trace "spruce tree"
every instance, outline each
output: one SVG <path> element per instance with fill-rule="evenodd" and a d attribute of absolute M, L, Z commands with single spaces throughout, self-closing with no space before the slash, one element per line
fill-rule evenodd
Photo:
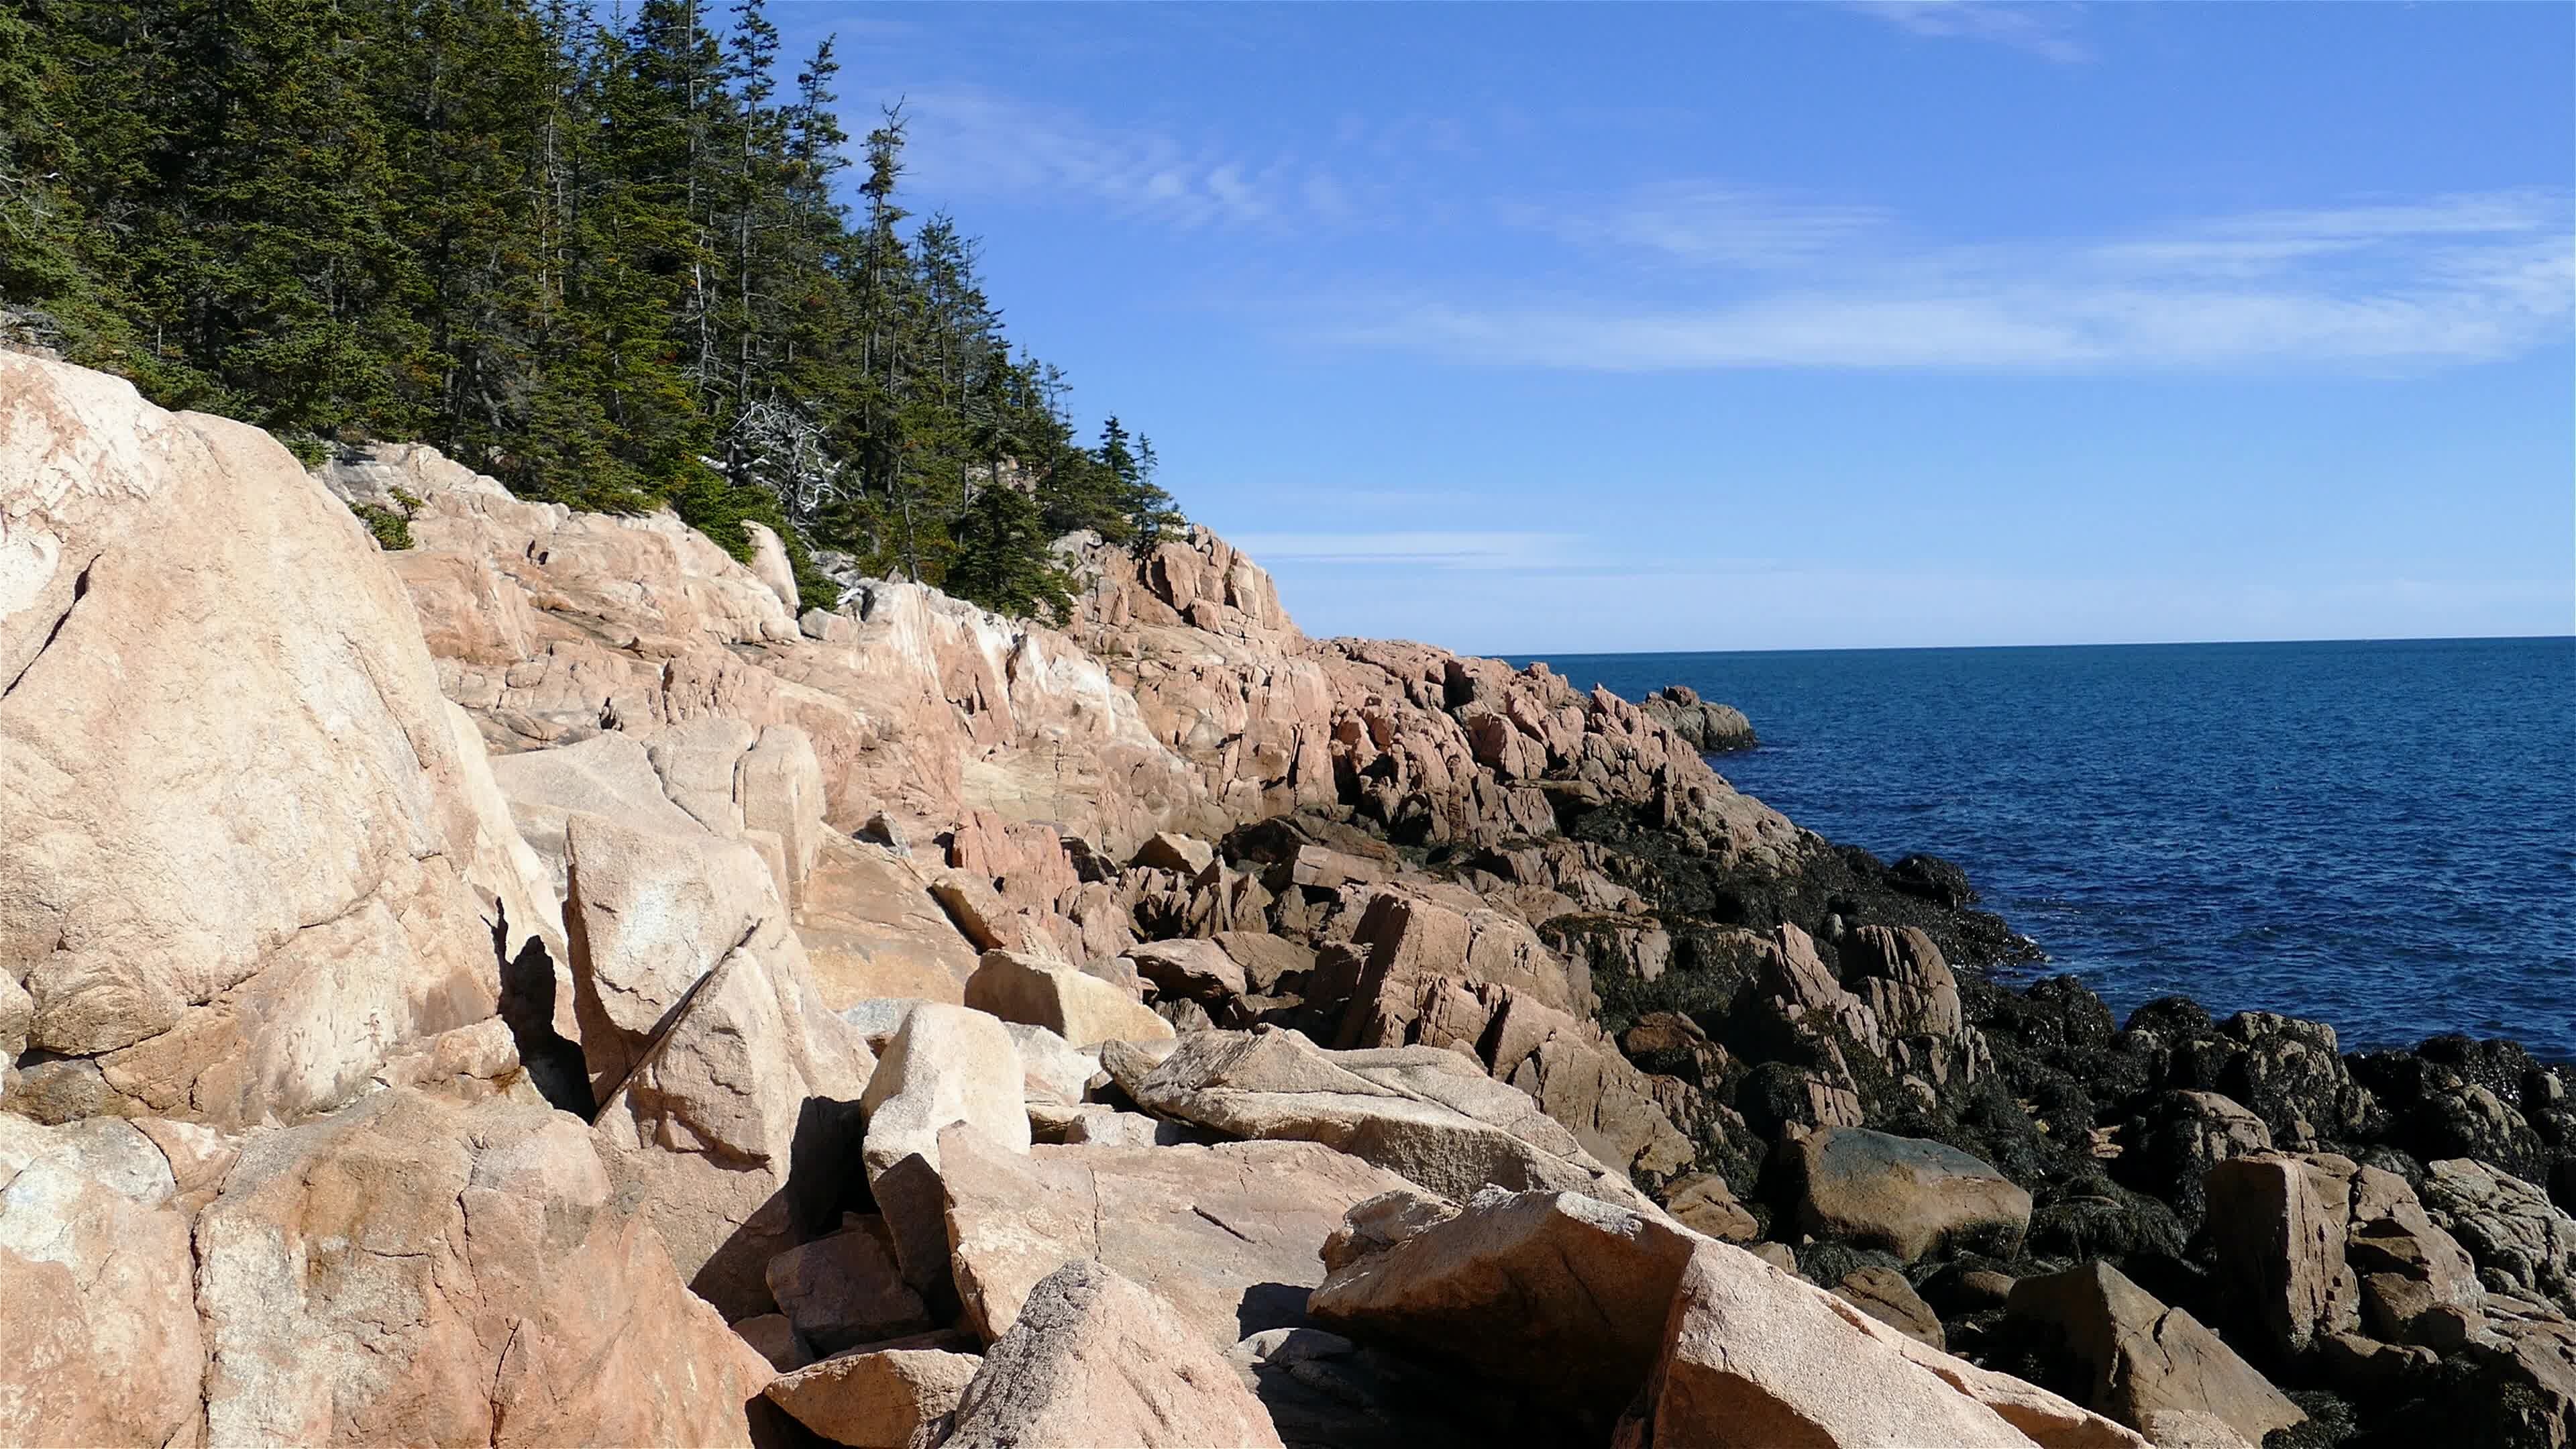
<path fill-rule="evenodd" d="M 1113 420 L 1094 449 L 1076 444 L 1061 372 L 1013 346 L 984 287 L 974 241 L 945 214 L 916 221 L 902 187 L 906 118 L 896 105 L 863 138 L 855 218 L 837 191 L 850 143 L 835 114 L 837 63 L 827 40 L 784 86 L 766 0 L 644 0 L 613 26 L 583 0 L 0 0 L 0 294 L 6 330 L 132 377 L 159 403 L 229 412 L 276 429 L 312 457 L 334 442 L 423 438 L 529 495 L 615 512 L 669 506 L 728 548 L 747 553 L 746 519 L 779 527 L 809 597 L 827 603 L 837 590 L 813 565 L 820 548 L 1017 613 L 1060 614 L 1069 588 L 1048 540 L 1075 527 L 1145 548 L 1171 515 L 1147 445 Z"/>

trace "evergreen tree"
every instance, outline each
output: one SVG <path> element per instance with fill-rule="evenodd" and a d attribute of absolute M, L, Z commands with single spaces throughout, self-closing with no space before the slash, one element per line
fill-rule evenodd
<path fill-rule="evenodd" d="M 124 372 L 160 403 L 225 411 L 275 429 L 312 457 L 333 441 L 421 437 L 527 494 L 600 510 L 670 507 L 728 548 L 747 554 L 746 519 L 778 527 L 810 598 L 833 598 L 813 551 L 833 550 L 867 571 L 916 578 L 1008 612 L 1061 616 L 1070 587 L 1049 540 L 1079 527 L 1142 549 L 1176 516 L 1153 478 L 1152 448 L 1113 418 L 1093 449 L 1076 444 L 1061 373 L 1013 346 L 979 275 L 976 244 L 945 214 L 915 221 L 903 186 L 906 116 L 894 105 L 862 139 L 855 217 L 836 192 L 850 143 L 835 114 L 838 66 L 828 40 L 782 85 L 778 32 L 761 0 L 644 0 L 615 25 L 583 0 L 0 0 L 0 340 L 33 336 L 79 361 Z"/>

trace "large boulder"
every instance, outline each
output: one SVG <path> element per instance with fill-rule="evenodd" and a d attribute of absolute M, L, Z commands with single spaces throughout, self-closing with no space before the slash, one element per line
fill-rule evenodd
<path fill-rule="evenodd" d="M 2055 1349 L 2091 1377 L 2090 1406 L 2134 1428 L 2153 1410 L 2182 1410 L 2213 1414 L 2254 1444 L 2269 1432 L 2306 1422 L 2302 1411 L 2186 1310 L 2166 1307 L 2108 1264 L 2097 1262 L 2059 1273 L 2017 1281 L 2007 1311 L 2022 1327 L 2052 1340 Z"/>
<path fill-rule="evenodd" d="M 940 1163 L 943 1128 L 963 1122 L 989 1142 L 1013 1152 L 1027 1152 L 1031 1142 L 1022 1059 L 1003 1021 L 979 1010 L 924 1002 L 911 1008 L 888 1045 L 862 1100 L 868 1118 L 863 1161 L 872 1185 L 909 1157 L 922 1156 L 934 1170 Z"/>
<path fill-rule="evenodd" d="M 1630 1183 L 1592 1158 L 1565 1127 L 1540 1112 L 1524 1093 L 1489 1078 L 1475 1062 L 1452 1051 L 1423 1047 L 1327 1052 L 1297 1032 L 1264 1027 L 1248 1032 L 1199 1032 L 1186 1037 L 1157 1065 L 1119 1052 L 1104 1052 L 1104 1063 L 1139 1106 L 1232 1136 L 1317 1141 L 1394 1172 L 1438 1194 L 1462 1200 L 1489 1183 L 1515 1190 L 1567 1190 L 1655 1212 Z"/>
<path fill-rule="evenodd" d="M 942 1136 L 940 1175 L 953 1268 L 967 1323 L 989 1341 L 1008 1332 L 1037 1283 L 1068 1261 L 1096 1259 L 1148 1288 L 1195 1337 L 1220 1351 L 1251 1331 L 1304 1323 L 1307 1291 L 1324 1279 L 1319 1253 L 1351 1206 L 1404 1186 L 1396 1176 L 1311 1143 L 1249 1142 L 1202 1146 L 1040 1145 L 1023 1155 L 1002 1151 L 974 1130 L 953 1126 Z"/>
<path fill-rule="evenodd" d="M 1945 1243 L 2011 1248 L 2027 1228 L 2033 1203 L 2029 1193 L 1980 1160 L 1943 1144 L 1856 1128 L 1823 1128 L 1796 1141 L 1790 1153 L 1798 1187 L 1797 1218 L 1804 1231 L 1882 1247 L 1909 1262 Z"/>
<path fill-rule="evenodd" d="M 9 1350 L 0 1360 L 0 1439 L 10 1443 L 159 1446 L 193 1441 L 204 1432 L 200 1394 L 207 1359 L 194 1297 L 189 1215 L 175 1204 L 181 1188 L 161 1150 L 131 1123 L 109 1117 L 48 1129 L 21 1117 L 0 1115 L 0 1303 L 7 1303 Z"/>
<path fill-rule="evenodd" d="M 745 1406 L 773 1376 L 768 1363 L 683 1285 L 647 1219 L 619 1195 L 575 1118 L 493 1099 L 469 1108 L 415 1092 L 393 1091 L 293 1130 L 254 1137 L 197 1226 L 197 1299 L 212 1360 L 203 1385 L 209 1442 L 338 1445 L 405 1443 L 524 1445 L 750 1442 Z"/>
<path fill-rule="evenodd" d="M 2043 1392 L 1956 1361 L 1872 1321 L 1856 1309 L 1733 1247 L 1701 1240 L 1681 1266 L 1643 1400 L 1641 1432 L 1630 1441 L 1654 1449 L 1762 1449 L 1776 1445 L 1897 1446 L 2102 1446 L 2143 1444 Z"/>
<path fill-rule="evenodd" d="M 764 1275 L 769 1260 L 802 1239 L 837 1226 L 842 1203 L 855 1195 L 862 1126 L 860 1103 L 875 1064 L 854 1030 L 822 1007 L 805 972 L 801 947 L 770 897 L 770 910 L 672 1005 L 662 1027 L 600 1107 L 593 1135 L 621 1191 L 635 1193 L 692 1288 L 737 1319 L 772 1307 Z"/>
<path fill-rule="evenodd" d="M 2205 1174 L 2210 1237 L 2230 1293 L 2241 1314 L 2258 1324 L 2274 1350 L 2286 1355 L 2304 1352 L 2318 1339 L 2357 1329 L 2360 1288 L 2346 1262 L 2349 1179 L 2287 1156 L 2267 1154 L 2221 1161 Z"/>
<path fill-rule="evenodd" d="M 14 353 L 0 356 L 0 977 L 27 995 L 22 1049 L 92 1060 L 114 1109 L 238 1126 L 325 1111 L 351 1099 L 395 1046 L 488 1018 L 498 1009 L 497 904 L 511 875 L 508 820 L 478 820 L 466 764 L 408 598 L 356 519 L 268 436 L 238 422 L 153 408 L 120 379 Z"/>
<path fill-rule="evenodd" d="M 2554 1301 L 2563 1311 L 2576 1307 L 2576 1220 L 2556 1207 L 2542 1188 L 2491 1166 L 2464 1158 L 2429 1163 L 2420 1196 L 2432 1222 L 2449 1233 L 2475 1260 L 2489 1287 L 2518 1289 Z"/>
<path fill-rule="evenodd" d="M 1605 1418 L 1616 1413 L 1647 1375 L 1657 1352 L 1663 1312 L 1699 1237 L 1653 1218 L 1567 1192 L 1514 1193 L 1493 1187 L 1476 1195 L 1463 1213 L 1415 1227 L 1385 1246 L 1346 1260 L 1315 1291 L 1307 1307 L 1323 1325 L 1361 1340 L 1387 1341 L 1453 1361 L 1574 1410 Z"/>
<path fill-rule="evenodd" d="M 604 1099 L 622 1083 L 678 1006 L 713 964 L 764 927 L 784 952 L 783 911 L 765 863 L 752 848 L 698 831 L 668 833 L 633 828 L 605 816 L 574 813 L 566 824 L 567 925 L 579 1039 L 596 1096 Z"/>
<path fill-rule="evenodd" d="M 816 985 L 827 1006 L 837 1010 L 874 998 L 912 998 L 961 1003 L 965 984 L 979 964 L 980 951 L 963 936 L 929 891 L 929 880 L 915 864 L 888 847 L 834 834 L 827 836 L 795 902 L 795 924 L 807 950 Z"/>
<path fill-rule="evenodd" d="M 947 1449 L 1029 1449 L 1041 1445 L 1116 1445 L 1144 1449 L 1281 1449 L 1269 1415 L 1221 1355 L 1190 1332 L 1151 1294 L 1098 1262 L 1067 1262 L 1034 1286 L 1010 1331 L 995 1343 L 960 1399 Z"/>

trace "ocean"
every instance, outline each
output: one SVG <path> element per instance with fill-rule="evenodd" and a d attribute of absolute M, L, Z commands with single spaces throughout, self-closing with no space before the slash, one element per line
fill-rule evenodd
<path fill-rule="evenodd" d="M 1631 699 L 1673 682 L 1744 709 L 1763 743 L 1756 751 L 1713 758 L 1720 774 L 1812 830 L 1887 858 L 1925 850 L 1963 865 L 1991 908 L 2049 953 L 2029 974 L 2077 973 L 2119 1016 L 2158 996 L 2188 995 L 2219 1015 L 2268 1009 L 2334 1025 L 2346 1050 L 2406 1046 L 2443 1031 L 2515 1038 L 2541 1058 L 2576 1061 L 2576 638 L 1546 656 L 1578 688 L 1597 682 Z"/>

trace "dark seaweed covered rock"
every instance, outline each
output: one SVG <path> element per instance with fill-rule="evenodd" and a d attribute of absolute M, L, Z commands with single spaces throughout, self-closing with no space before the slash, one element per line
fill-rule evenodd
<path fill-rule="evenodd" d="M 2326 1024 L 2269 1013 L 2241 1012 L 2211 1029 L 2197 1024 L 2208 1016 L 2198 1008 L 2170 1000 L 2151 1004 L 2132 1016 L 2127 1031 L 2158 1065 L 2155 1084 L 2161 1088 L 2218 1092 L 2244 1105 L 2262 1120 L 2279 1146 L 2297 1151 L 2367 1141 L 2378 1135 L 2384 1117 L 2371 1091 L 2354 1080 L 2341 1055 L 2335 1030 Z"/>
<path fill-rule="evenodd" d="M 2204 1211 L 2203 1178 L 2216 1163 L 2273 1149 L 2273 1137 L 2264 1123 L 2244 1106 L 2214 1091 L 2172 1090 L 2156 1095 L 2120 1131 L 2122 1152 L 2113 1162 L 2119 1180 L 2173 1204 L 2187 1220 L 2197 1222 Z"/>
<path fill-rule="evenodd" d="M 1902 857 L 1886 871 L 1886 882 L 1896 890 L 1928 900 L 1946 908 L 1959 908 L 1977 904 L 1980 899 L 1963 868 L 1941 857 L 1918 853 Z"/>

